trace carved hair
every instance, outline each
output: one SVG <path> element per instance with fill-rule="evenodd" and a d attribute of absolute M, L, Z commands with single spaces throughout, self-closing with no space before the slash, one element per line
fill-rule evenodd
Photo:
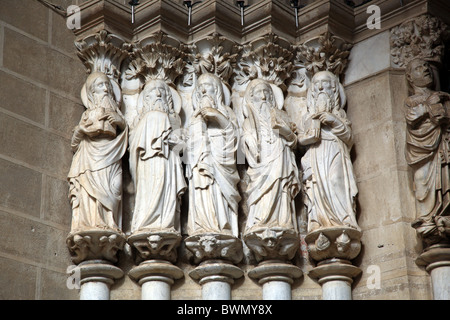
<path fill-rule="evenodd" d="M 342 85 L 336 75 L 328 71 L 323 71 L 316 73 L 313 77 L 311 81 L 311 86 L 308 90 L 307 95 L 307 101 L 308 111 L 310 111 L 311 106 L 315 105 L 316 94 L 315 96 L 315 91 L 313 87 L 315 78 L 320 75 L 325 74 L 330 78 L 333 90 L 333 97 L 329 97 L 332 99 L 332 113 L 337 114 L 335 115 L 340 115 L 341 111 L 346 103 L 346 96 Z"/>
<path fill-rule="evenodd" d="M 199 101 L 201 94 L 200 95 L 198 84 L 207 79 L 212 82 L 215 90 L 213 98 L 218 110 L 222 112 L 227 118 L 230 115 L 228 114 L 223 84 L 219 77 L 209 73 L 205 73 L 200 76 L 197 80 L 197 84 L 192 95 L 192 102 L 194 110 L 200 107 L 199 105 Z"/>
<path fill-rule="evenodd" d="M 172 92 L 169 86 L 165 81 L 157 79 L 152 79 L 148 81 L 147 82 L 142 92 L 144 93 L 147 90 L 152 87 L 152 84 L 157 83 L 159 83 L 163 85 L 166 95 L 167 105 L 168 103 L 169 108 L 168 110 L 171 114 L 175 112 L 174 108 L 174 104 L 173 99 Z M 143 104 L 145 104 L 145 98 L 143 101 Z"/>

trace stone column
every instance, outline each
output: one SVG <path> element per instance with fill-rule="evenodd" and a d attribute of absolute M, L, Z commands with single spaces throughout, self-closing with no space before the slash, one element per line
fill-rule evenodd
<path fill-rule="evenodd" d="M 450 300 L 450 245 L 446 245 L 435 245 L 428 248 L 420 255 L 416 261 L 417 264 L 426 268 L 426 271 L 430 273 L 434 300 Z"/>
<path fill-rule="evenodd" d="M 192 279 L 197 280 L 201 286 L 202 284 L 202 300 L 231 300 L 232 297 L 231 292 L 231 287 L 235 280 L 243 276 L 243 272 L 240 268 L 225 260 L 210 259 L 203 262 L 189 273 Z"/>
<path fill-rule="evenodd" d="M 181 199 L 186 189 L 186 185 L 180 155 L 179 143 L 181 122 L 179 114 L 181 109 L 181 99 L 175 87 L 176 80 L 183 72 L 185 64 L 183 51 L 184 47 L 181 43 L 162 32 L 157 32 L 134 43 L 132 58 L 124 77 L 122 84 L 126 91 L 127 120 L 131 131 L 129 147 L 130 153 L 129 167 L 134 189 L 134 207 L 131 223 L 131 233 L 127 240 L 135 254 L 136 266 L 131 269 L 128 275 L 142 286 L 141 300 L 171 300 L 171 286 L 175 280 L 180 279 L 184 276 L 183 271 L 175 265 L 178 256 L 177 251 L 181 241 L 180 215 Z"/>
<path fill-rule="evenodd" d="M 361 249 L 360 237 L 362 232 L 351 228 L 339 227 L 334 228 L 320 229 L 320 230 L 308 233 L 305 240 L 308 245 L 308 250 L 310 255 L 317 263 L 316 267 L 311 270 L 308 275 L 322 285 L 322 296 L 324 300 L 352 300 L 351 286 L 354 278 L 360 274 L 361 270 L 357 267 L 351 264 L 351 260 L 358 256 Z"/>
<path fill-rule="evenodd" d="M 446 34 L 449 30 L 448 26 L 439 19 L 427 14 L 406 21 L 391 30 L 391 51 L 392 61 L 396 67 L 405 68 L 407 80 L 412 91 L 410 96 L 405 100 L 405 118 L 407 126 L 406 160 L 413 172 L 413 176 L 416 210 L 416 219 L 411 223 L 422 243 L 423 251 L 416 260 L 417 265 L 423 267 L 430 274 L 433 290 L 433 296 L 435 300 L 450 300 L 450 227 L 448 191 L 446 187 L 450 180 L 448 173 L 449 162 L 447 152 L 449 136 L 447 129 L 450 123 L 448 112 L 450 105 L 448 93 L 440 91 L 439 71 L 442 67 L 442 61 L 444 54 Z M 416 115 L 420 107 L 426 108 L 424 115 L 418 119 Z M 431 174 L 424 175 L 430 167 L 438 168 Z M 436 127 L 429 129 L 429 123 L 437 123 Z M 424 152 L 428 152 L 427 157 L 420 158 Z M 435 139 L 431 144 L 430 139 L 431 134 Z M 412 29 L 416 30 L 414 35 L 410 33 Z M 433 107 L 438 111 L 429 111 Z M 432 150 L 428 147 L 435 144 Z M 424 138 L 425 131 L 428 138 Z"/>
<path fill-rule="evenodd" d="M 72 217 L 71 230 L 66 241 L 72 260 L 79 267 L 81 289 L 80 298 L 84 300 L 109 300 L 109 290 L 114 281 L 122 277 L 124 273 L 115 265 L 118 251 L 123 249 L 125 242 L 125 236 L 121 230 L 122 226 L 122 167 L 121 160 L 127 149 L 128 128 L 120 109 L 122 96 L 119 81 L 123 61 L 128 57 L 128 45 L 120 38 L 103 30 L 77 41 L 78 56 L 85 65 L 88 75 L 86 82 L 81 91 L 81 99 L 86 109 L 82 116 L 79 125 L 75 127 L 71 143 L 74 156 L 68 177 L 70 198 L 72 206 Z"/>
<path fill-rule="evenodd" d="M 123 275 L 123 271 L 114 265 L 117 261 L 117 252 L 123 248 L 126 239 L 120 234 L 100 230 L 81 232 L 73 235 L 69 235 L 67 242 L 69 250 L 72 256 L 72 260 L 78 269 L 80 289 L 80 300 L 109 300 L 110 296 L 110 289 L 116 279 L 120 279 Z"/>

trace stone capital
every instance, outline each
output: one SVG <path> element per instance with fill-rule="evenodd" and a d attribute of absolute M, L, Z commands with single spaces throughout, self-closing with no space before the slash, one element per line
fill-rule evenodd
<path fill-rule="evenodd" d="M 69 251 L 72 257 L 72 260 L 76 265 L 84 261 L 95 260 L 105 260 L 113 263 L 117 263 L 117 254 L 119 250 L 122 250 L 125 243 L 125 237 L 121 232 L 99 229 L 81 231 L 69 234 L 66 241 Z"/>
<path fill-rule="evenodd" d="M 212 233 L 208 234 L 203 234 L 190 236 L 184 240 L 187 248 L 193 255 L 193 262 L 197 264 L 212 259 L 220 259 L 232 262 L 233 263 L 239 263 L 243 257 L 242 244 L 240 239 L 230 235 Z"/>
<path fill-rule="evenodd" d="M 127 238 L 127 241 L 136 253 L 136 260 L 138 263 L 142 261 L 154 259 L 160 259 L 169 261 L 175 263 L 177 258 L 177 249 L 181 241 L 181 234 L 174 232 L 164 232 L 144 231 L 142 232 L 138 232 L 131 235 Z"/>
<path fill-rule="evenodd" d="M 357 257 L 361 250 L 361 243 L 360 239 L 362 234 L 361 231 L 348 227 L 331 227 L 329 228 L 321 228 L 308 233 L 305 238 L 311 258 L 319 262 L 324 260 L 336 258 L 341 259 L 351 260 Z"/>

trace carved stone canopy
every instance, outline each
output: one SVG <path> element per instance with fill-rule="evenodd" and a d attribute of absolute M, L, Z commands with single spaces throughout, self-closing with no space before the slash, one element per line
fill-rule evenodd
<path fill-rule="evenodd" d="M 75 45 L 78 50 L 78 56 L 85 66 L 87 70 L 87 73 L 92 73 L 97 71 L 105 73 L 112 79 L 117 81 L 120 77 L 122 70 L 121 70 L 123 62 L 128 58 L 131 45 L 121 38 L 104 30 L 88 36 L 76 42 Z"/>
<path fill-rule="evenodd" d="M 425 14 L 406 21 L 391 30 L 391 50 L 392 62 L 397 66 L 403 68 L 414 58 L 420 58 L 430 62 L 440 64 L 444 53 L 444 45 L 449 36 L 449 30 L 447 25 L 438 18 Z"/>

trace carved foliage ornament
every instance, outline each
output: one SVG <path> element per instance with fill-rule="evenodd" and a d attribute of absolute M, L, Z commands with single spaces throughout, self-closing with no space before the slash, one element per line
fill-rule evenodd
<path fill-rule="evenodd" d="M 188 55 L 189 62 L 186 66 L 187 74 L 184 79 L 184 84 L 188 86 L 192 85 L 194 81 L 194 74 L 198 78 L 201 74 L 210 73 L 219 77 L 223 82 L 227 83 L 230 79 L 234 72 L 238 55 L 238 46 L 217 33 L 213 33 L 213 34 L 200 41 L 193 45 L 189 46 L 190 53 Z"/>
<path fill-rule="evenodd" d="M 350 52 L 352 45 L 344 42 L 341 38 L 332 35 L 328 32 L 327 32 L 320 36 L 312 39 L 297 47 L 297 52 L 295 60 L 296 65 L 304 66 L 310 74 L 314 74 L 320 71 L 329 71 L 333 73 L 337 76 L 340 76 L 343 72 L 347 65 Z"/>
<path fill-rule="evenodd" d="M 396 27 L 391 30 L 391 54 L 393 63 L 401 67 L 406 67 L 409 61 L 415 58 L 420 58 L 427 61 L 440 63 L 444 52 L 444 46 L 445 40 L 449 35 L 449 31 L 448 26 L 439 19 L 428 15 L 422 15 L 413 19 L 407 21 Z"/>
<path fill-rule="evenodd" d="M 145 84 L 147 81 L 156 79 L 163 80 L 169 84 L 173 84 L 177 77 L 184 73 L 185 61 L 184 61 L 186 54 L 184 53 L 185 47 L 179 43 L 175 43 L 173 39 L 161 32 L 158 33 L 137 43 L 133 44 L 133 51 L 131 55 L 132 60 L 126 73 L 127 79 L 140 77 Z"/>
<path fill-rule="evenodd" d="M 292 61 L 293 55 L 293 47 L 282 46 L 279 37 L 271 33 L 264 37 L 256 40 L 249 44 L 243 46 L 240 59 L 236 73 L 235 80 L 239 85 L 243 85 L 254 79 L 262 79 L 272 83 L 278 86 L 284 86 L 284 82 L 289 78 L 294 68 Z"/>
<path fill-rule="evenodd" d="M 78 56 L 84 64 L 87 69 L 87 73 L 102 72 L 108 75 L 109 77 L 117 80 L 120 76 L 122 63 L 128 58 L 131 45 L 127 43 L 116 35 L 110 34 L 107 31 L 103 30 L 97 33 L 74 43 L 78 50 Z"/>

